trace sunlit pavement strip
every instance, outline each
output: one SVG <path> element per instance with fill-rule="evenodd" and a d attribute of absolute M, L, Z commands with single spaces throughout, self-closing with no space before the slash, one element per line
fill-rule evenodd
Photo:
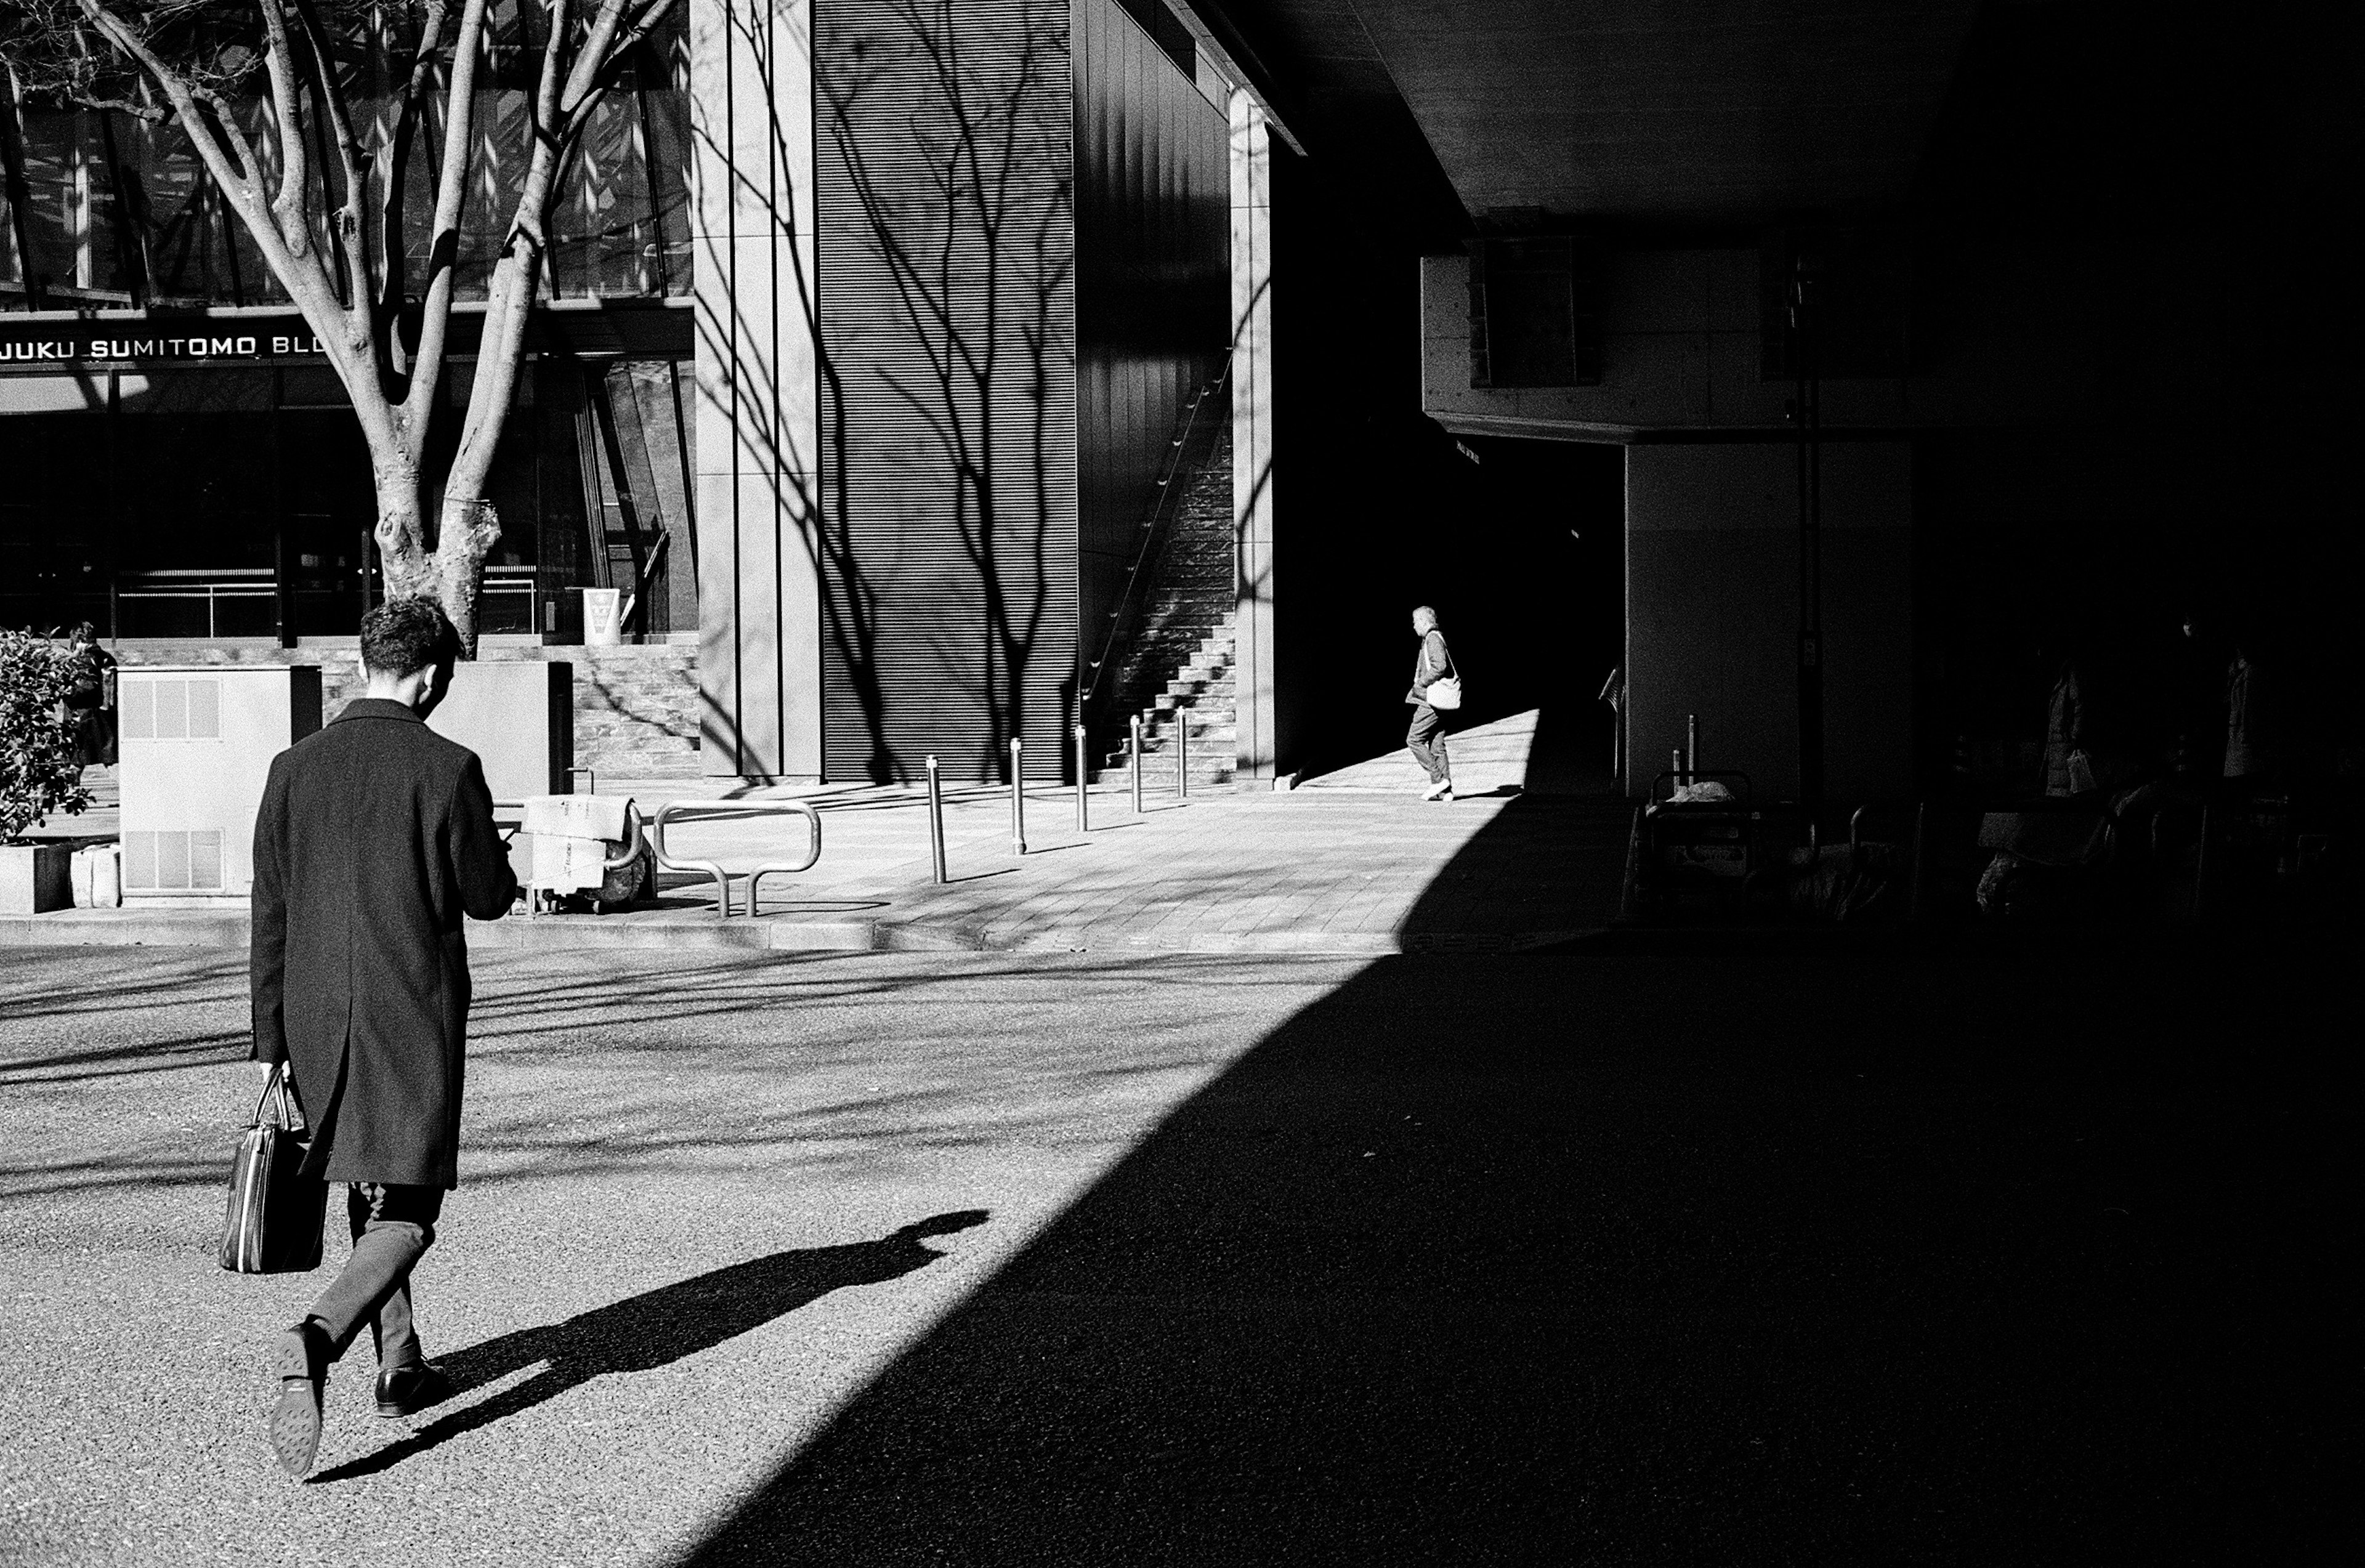
<path fill-rule="evenodd" d="M 825 822 L 823 860 L 808 874 L 768 879 L 761 916 L 718 920 L 709 879 L 667 873 L 660 906 L 614 914 L 510 919 L 471 930 L 478 948 L 1096 951 L 1376 955 L 1428 947 L 1517 948 L 1603 924 L 1623 846 L 1623 814 L 1603 800 L 1525 801 L 1512 812 L 1535 729 L 1530 712 L 1453 736 L 1460 801 L 1422 802 L 1418 772 L 1400 751 L 1324 777 L 1294 792 L 1201 794 L 1182 802 L 1155 776 L 1138 817 L 1125 791 L 1094 791 L 1087 833 L 1075 830 L 1074 790 L 1037 785 L 1027 792 L 1025 857 L 1013 848 L 1007 790 L 955 790 L 946 808 L 949 884 L 932 886 L 925 805 L 913 790 L 841 788 L 755 792 L 813 801 Z M 0 943 L 243 946 L 243 912 L 125 909 L 0 917 Z M 796 849 L 805 829 L 795 820 L 750 816 L 687 823 L 672 831 L 673 852 L 744 867 Z M 712 796 L 722 781 L 602 782 L 603 792 L 631 792 L 644 805 Z M 1435 880 L 1454 861 L 1452 887 Z M 744 912 L 745 879 L 733 891 Z"/>
<path fill-rule="evenodd" d="M 230 954 L 84 948 L 29 953 L 0 969 L 0 1279 L 6 1280 L 7 1376 L 0 1391 L 0 1559 L 45 1563 L 654 1563 L 678 1554 L 814 1434 L 873 1373 L 979 1284 L 1183 1098 L 1276 1024 L 1355 971 L 1352 963 L 981 956 L 499 955 L 482 959 L 460 1188 L 417 1283 L 430 1353 L 489 1371 L 493 1379 L 413 1423 L 372 1415 L 366 1338 L 331 1384 L 328 1432 L 313 1484 L 297 1486 L 276 1470 L 263 1436 L 267 1335 L 296 1317 L 327 1276 L 233 1277 L 214 1263 L 229 1146 L 252 1103 L 243 961 Z M 750 1263 L 760 1282 L 681 1305 L 634 1307 L 642 1295 Z M 906 1225 L 981 1209 L 984 1222 L 901 1249 L 887 1240 Z"/>

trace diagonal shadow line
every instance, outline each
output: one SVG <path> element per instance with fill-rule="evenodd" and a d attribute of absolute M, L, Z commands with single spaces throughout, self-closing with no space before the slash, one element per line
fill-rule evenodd
<path fill-rule="evenodd" d="M 454 1353 L 440 1362 L 458 1395 L 540 1363 L 548 1363 L 521 1383 L 472 1407 L 452 1413 L 374 1452 L 310 1477 L 309 1484 L 325 1484 L 379 1473 L 457 1437 L 522 1412 L 605 1374 L 651 1372 L 742 1335 L 839 1289 L 889 1281 L 924 1267 L 945 1255 L 924 1241 L 986 1223 L 989 1210 L 953 1211 L 913 1223 L 875 1242 L 788 1250 L 714 1271 L 588 1311 L 561 1323 L 517 1331 Z"/>

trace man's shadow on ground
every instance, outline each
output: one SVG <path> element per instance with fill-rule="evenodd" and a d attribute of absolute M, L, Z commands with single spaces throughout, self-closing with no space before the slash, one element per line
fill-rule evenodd
<path fill-rule="evenodd" d="M 310 1478 L 317 1484 L 375 1474 L 455 1437 L 521 1412 L 605 1374 L 647 1372 L 712 1348 L 842 1288 L 881 1282 L 917 1270 L 945 1255 L 924 1241 L 985 1223 L 989 1211 L 966 1209 L 917 1221 L 876 1242 L 784 1251 L 731 1266 L 590 1310 L 565 1321 L 508 1334 L 444 1357 L 440 1363 L 454 1383 L 454 1398 L 539 1362 L 548 1363 L 520 1383 L 477 1405 L 442 1417 L 395 1443 Z"/>

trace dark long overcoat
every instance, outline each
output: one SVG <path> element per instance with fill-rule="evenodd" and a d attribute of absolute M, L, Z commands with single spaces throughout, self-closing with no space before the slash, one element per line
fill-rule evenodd
<path fill-rule="evenodd" d="M 274 760 L 255 828 L 252 933 L 252 984 L 255 1060 L 288 1063 L 315 1136 L 307 1168 L 331 1180 L 454 1187 L 470 980 L 462 916 L 494 919 L 507 912 L 517 890 L 478 758 L 396 701 L 364 699 Z"/>

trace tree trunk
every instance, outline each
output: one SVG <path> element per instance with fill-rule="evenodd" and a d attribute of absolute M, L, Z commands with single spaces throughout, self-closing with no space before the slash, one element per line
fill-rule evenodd
<path fill-rule="evenodd" d="M 374 457 L 373 465 L 377 511 L 374 532 L 378 548 L 387 599 L 407 597 L 440 598 L 434 564 L 426 551 L 422 528 L 420 476 L 418 467 L 405 454 Z"/>
<path fill-rule="evenodd" d="M 433 566 L 441 601 L 459 637 L 464 657 L 475 658 L 478 641 L 477 624 L 484 561 L 502 533 L 492 504 L 476 497 L 447 492 L 439 521 L 439 539 Z"/>
<path fill-rule="evenodd" d="M 421 596 L 439 603 L 456 631 L 464 659 L 476 657 L 482 565 L 502 534 L 491 506 L 466 489 L 448 490 L 439 518 L 436 546 L 430 552 L 422 530 L 422 485 L 418 466 L 400 454 L 374 463 L 378 514 L 375 528 L 387 599 Z M 471 488 L 482 488 L 480 474 Z"/>

